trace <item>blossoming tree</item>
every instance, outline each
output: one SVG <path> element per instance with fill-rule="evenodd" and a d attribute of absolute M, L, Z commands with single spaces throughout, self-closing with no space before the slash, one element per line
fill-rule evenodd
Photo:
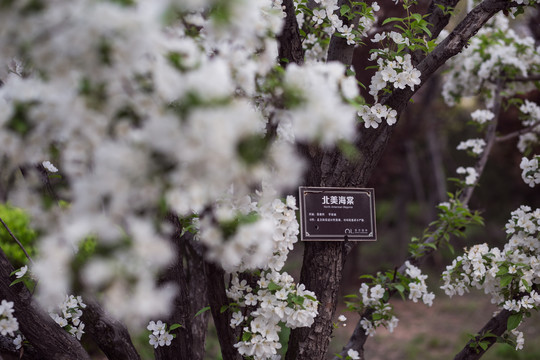
<path fill-rule="evenodd" d="M 439 206 L 440 218 L 412 243 L 410 256 L 395 270 L 369 277 L 349 306 L 362 315 L 353 335 L 337 358 L 363 359 L 363 344 L 379 325 L 393 329 L 398 323 L 387 300 L 397 292 L 413 301 L 434 302 L 417 263 L 453 235 L 462 235 L 464 226 L 482 219 L 466 207 L 496 138 L 497 119 L 501 103 L 515 106 L 522 112 L 523 129 L 506 137 L 520 137 L 519 148 L 524 153 L 536 144 L 540 109 L 535 103 L 516 100 L 515 94 L 529 92 L 540 69 L 540 57 L 532 39 L 512 33 L 505 19 L 537 4 L 533 1 L 486 0 L 474 5 L 447 36 L 439 36 L 452 16 L 457 0 L 432 1 L 424 13 L 418 13 L 416 1 L 407 0 L 385 5 L 403 10 L 403 17 L 386 17 L 378 4 L 344 0 L 156 0 L 0 1 L 0 65 L 5 69 L 0 88 L 0 200 L 26 210 L 39 234 L 35 258 L 28 257 L 29 267 L 15 270 L 4 253 L 0 251 L 0 334 L 11 339 L 13 352 L 23 348 L 25 357 L 59 359 L 89 359 L 79 339 L 89 336 L 110 359 L 140 359 L 130 336 L 147 329 L 157 359 L 203 359 L 208 316 L 212 315 L 224 359 L 277 359 L 282 345 L 279 335 L 283 327 L 292 328 L 285 359 L 324 359 L 327 353 L 345 260 L 352 247 L 350 243 L 306 242 L 299 282 L 282 270 L 298 237 L 297 202 L 291 194 L 297 185 L 362 187 L 367 184 L 402 112 L 415 92 L 447 62 L 452 66 L 443 94 L 450 106 L 461 96 L 481 94 L 487 107 L 472 114 L 486 138 L 465 140 L 457 147 L 478 157 L 475 167 L 459 167 L 461 191 Z M 538 212 L 525 207 L 511 215 L 509 249 L 472 248 L 446 270 L 444 287 L 448 294 L 462 293 L 469 286 L 484 287 L 505 310 L 481 331 L 459 355 L 463 359 L 478 358 L 493 342 L 491 337 L 512 332 L 518 345 L 523 343 L 515 329 L 526 312 L 539 306 L 537 288 Z M 355 47 L 369 45 L 374 72 L 362 97 L 356 78 L 364 68 L 352 68 Z M 522 160 L 523 179 L 532 186 L 540 183 L 539 156 Z M 18 242 L 16 234 L 2 221 L 13 240 Z"/>

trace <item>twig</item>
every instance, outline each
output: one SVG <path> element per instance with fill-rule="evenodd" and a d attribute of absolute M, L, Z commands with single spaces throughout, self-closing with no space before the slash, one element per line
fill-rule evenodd
<path fill-rule="evenodd" d="M 530 132 L 540 125 L 540 121 L 537 121 L 530 126 L 526 128 L 524 128 L 518 131 L 507 134 L 503 136 L 500 136 L 495 139 L 495 141 L 500 142 L 502 142 L 507 141 L 524 134 Z"/>
<path fill-rule="evenodd" d="M 23 245 L 22 244 L 12 232 L 8 226 L 3 220 L 0 216 L 0 221 L 9 234 L 14 240 L 22 250 L 32 265 L 34 264 L 33 261 Z"/>
<path fill-rule="evenodd" d="M 506 82 L 523 82 L 536 81 L 540 81 L 540 75 L 537 75 L 535 76 L 522 77 L 506 78 L 503 80 Z"/>
<path fill-rule="evenodd" d="M 496 141 L 496 130 L 500 113 L 501 107 L 501 95 L 503 80 L 502 79 L 497 82 L 497 86 L 493 108 L 495 114 L 494 118 L 491 122 L 486 131 L 485 141 L 486 145 L 483 151 L 482 155 L 475 165 L 475 169 L 478 174 L 478 177 L 475 185 L 477 185 L 481 174 L 482 174 L 490 154 L 493 146 Z M 474 190 L 474 186 L 466 188 L 460 200 L 465 204 L 468 203 L 471 197 Z"/>

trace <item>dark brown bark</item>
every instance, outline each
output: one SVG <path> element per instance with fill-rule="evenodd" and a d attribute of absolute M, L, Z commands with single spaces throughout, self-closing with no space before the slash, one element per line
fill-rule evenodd
<path fill-rule="evenodd" d="M 291 332 L 286 360 L 298 359 L 324 359 L 328 347 L 332 330 L 332 321 L 336 308 L 339 289 L 342 279 L 343 258 L 344 254 L 343 243 L 337 242 L 306 242 L 301 277 L 301 283 L 305 284 L 306 288 L 315 292 L 320 303 L 318 307 L 318 315 L 313 325 L 309 328 L 304 327 L 295 329 Z"/>
<path fill-rule="evenodd" d="M 186 256 L 186 276 L 188 283 L 191 308 L 190 316 L 191 318 L 192 348 L 192 357 L 189 359 L 200 360 L 204 359 L 207 327 L 208 327 L 209 312 L 205 312 L 195 317 L 195 313 L 209 305 L 208 299 L 202 251 L 202 245 L 192 239 L 187 240 L 183 242 Z"/>
<path fill-rule="evenodd" d="M 507 323 L 508 319 L 512 313 L 506 310 L 502 310 L 499 314 L 489 320 L 479 332 L 479 335 L 475 339 L 476 341 L 481 339 L 484 334 L 490 333 L 501 337 L 507 329 Z M 465 346 L 455 357 L 454 360 L 475 360 L 480 359 L 489 348 L 496 342 L 497 338 L 495 337 L 487 337 L 481 340 L 485 341 L 489 344 L 485 350 L 478 346 L 477 347 L 471 346 L 475 341 L 471 340 Z"/>
<path fill-rule="evenodd" d="M 10 287 L 10 274 L 14 269 L 2 250 L 0 248 L 0 298 L 14 303 L 14 316 L 18 319 L 20 330 L 36 351 L 43 359 L 74 360 L 83 359 L 85 360 L 90 358 L 77 339 L 70 335 L 56 324 L 45 311 L 44 311 L 33 301 L 32 294 L 20 283 Z"/>
<path fill-rule="evenodd" d="M 140 356 L 133 345 L 127 328 L 120 322 L 115 319 L 105 312 L 99 304 L 93 299 L 84 298 L 84 300 L 87 306 L 83 312 L 82 320 L 85 325 L 85 331 L 99 347 L 109 360 L 139 360 Z"/>
<path fill-rule="evenodd" d="M 295 12 L 293 0 L 282 0 L 282 6 L 285 6 L 285 11 L 286 15 L 282 32 L 278 37 L 279 47 L 279 54 L 280 64 L 285 67 L 289 63 L 303 64 L 304 60 L 304 53 Z"/>
<path fill-rule="evenodd" d="M 177 258 L 173 265 L 168 268 L 162 279 L 163 283 L 172 283 L 177 285 L 179 290 L 177 295 L 173 303 L 173 311 L 165 321 L 170 327 L 173 323 L 182 325 L 173 332 L 176 336 L 172 341 L 170 346 L 164 346 L 156 348 L 154 352 L 156 360 L 162 360 L 178 358 L 181 359 L 191 359 L 193 355 L 192 349 L 193 343 L 193 338 L 191 330 L 192 322 L 192 314 L 188 281 L 187 281 L 184 264 L 184 252 L 181 243 L 183 240 L 180 236 L 182 227 L 176 216 L 170 215 L 170 219 L 175 227 L 175 234 L 171 241 L 172 246 L 174 247 Z"/>
<path fill-rule="evenodd" d="M 237 350 L 233 345 L 239 341 L 236 333 L 230 326 L 231 313 L 228 311 L 221 312 L 221 307 L 230 303 L 226 295 L 225 286 L 224 271 L 213 264 L 206 262 L 204 266 L 208 293 L 208 297 L 212 315 L 220 343 L 221 353 L 223 360 L 240 360 L 242 359 Z"/>

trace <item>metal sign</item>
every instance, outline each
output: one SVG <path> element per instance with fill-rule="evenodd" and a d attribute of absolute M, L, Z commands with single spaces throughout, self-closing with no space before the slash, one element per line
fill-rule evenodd
<path fill-rule="evenodd" d="M 342 188 L 320 187 L 299 187 L 300 202 L 301 241 L 376 241 L 375 205 L 373 188 Z"/>

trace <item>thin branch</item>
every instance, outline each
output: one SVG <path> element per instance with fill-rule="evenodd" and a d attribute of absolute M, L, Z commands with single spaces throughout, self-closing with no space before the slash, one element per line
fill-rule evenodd
<path fill-rule="evenodd" d="M 23 245 L 12 232 L 8 226 L 3 220 L 0 216 L 0 221 L 9 234 L 12 238 L 18 245 L 22 250 L 32 265 L 34 264 L 33 261 Z"/>
<path fill-rule="evenodd" d="M 525 82 L 536 81 L 540 81 L 540 75 L 533 75 L 535 76 L 521 77 L 505 78 L 504 81 L 507 82 Z"/>
<path fill-rule="evenodd" d="M 540 121 L 537 121 L 530 126 L 526 128 L 521 129 L 521 130 L 497 137 L 495 140 L 498 142 L 502 142 L 507 141 L 520 136 L 521 135 L 528 133 L 532 131 L 537 127 L 540 126 Z"/>
<path fill-rule="evenodd" d="M 475 165 L 475 170 L 479 175 L 477 180 L 477 184 L 480 177 L 480 174 L 482 174 L 488 159 L 492 148 L 496 140 L 496 130 L 500 114 L 501 108 L 501 95 L 503 80 L 502 82 L 502 78 L 497 84 L 493 109 L 495 114 L 494 118 L 491 122 L 486 131 L 485 141 L 486 145 L 482 154 L 482 155 Z M 472 186 L 465 189 L 461 201 L 465 204 L 469 202 L 475 187 Z"/>

